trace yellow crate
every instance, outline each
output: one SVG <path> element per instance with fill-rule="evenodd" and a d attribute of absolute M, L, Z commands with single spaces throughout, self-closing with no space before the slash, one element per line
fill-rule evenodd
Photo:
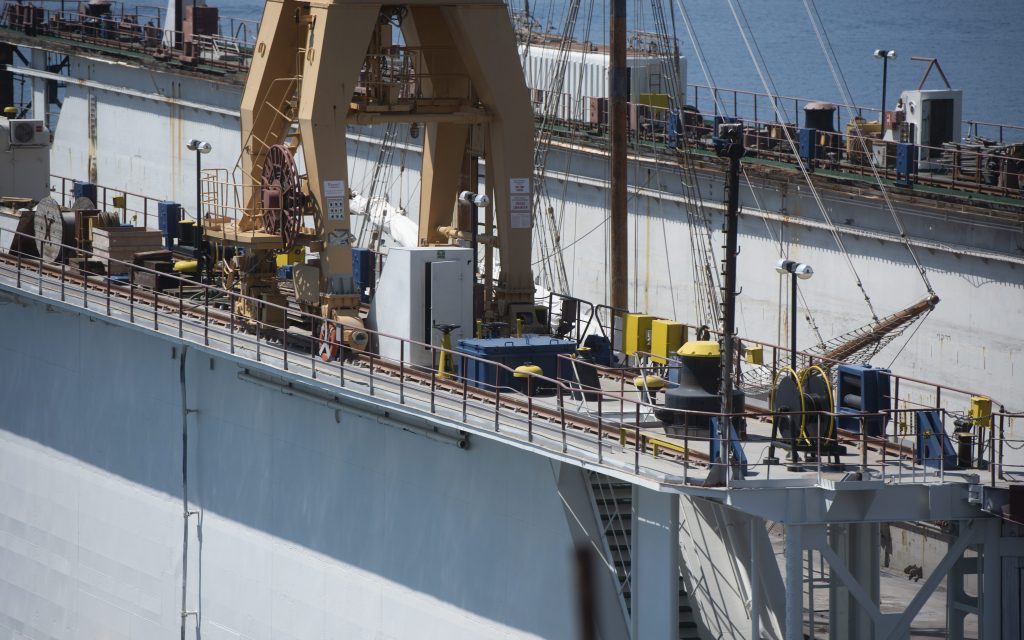
<path fill-rule="evenodd" d="M 657 363 L 664 364 L 668 362 L 668 357 L 676 353 L 681 346 L 688 340 L 688 330 L 686 324 L 660 319 L 654 319 L 651 324 L 650 351 L 653 355 L 652 360 Z"/>
<path fill-rule="evenodd" d="M 646 352 L 650 351 L 649 333 L 655 317 L 650 315 L 640 314 L 624 314 L 623 332 L 623 341 L 625 354 L 628 356 L 634 355 L 639 351 Z"/>
<path fill-rule="evenodd" d="M 757 345 L 753 345 L 747 346 L 745 358 L 747 363 L 751 364 L 762 365 L 764 364 L 764 350 L 763 346 Z"/>

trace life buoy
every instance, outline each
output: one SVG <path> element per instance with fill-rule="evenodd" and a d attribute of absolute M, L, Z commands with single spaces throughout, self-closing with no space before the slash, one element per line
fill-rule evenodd
<path fill-rule="evenodd" d="M 322 361 L 329 362 L 337 358 L 340 351 L 342 335 L 341 332 L 341 326 L 337 323 L 325 321 L 321 323 L 319 333 L 319 343 L 318 354 Z"/>

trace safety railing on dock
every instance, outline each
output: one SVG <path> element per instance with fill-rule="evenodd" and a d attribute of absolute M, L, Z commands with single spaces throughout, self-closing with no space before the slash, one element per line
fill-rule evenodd
<path fill-rule="evenodd" d="M 94 204 L 97 209 L 117 213 L 121 223 L 147 228 L 156 228 L 158 222 L 159 204 L 161 200 L 129 191 L 97 185 L 94 192 L 95 198 Z M 62 176 L 50 174 L 51 195 L 63 208 L 72 209 L 77 199 L 74 186 L 83 182 Z M 186 212 L 186 218 L 195 219 L 194 212 Z"/>
<path fill-rule="evenodd" d="M 44 36 L 103 47 L 109 50 L 143 54 L 160 58 L 175 59 L 187 64 L 201 63 L 230 70 L 243 71 L 248 69 L 259 23 L 235 18 L 217 19 L 215 34 L 205 20 L 198 19 L 182 32 L 165 28 L 166 15 L 163 8 L 141 5 L 129 5 L 120 2 L 100 3 L 66 3 L 62 0 L 7 0 L 0 11 L 0 26 L 24 32 L 27 36 Z M 210 11 L 204 4 L 199 10 Z"/>
<path fill-rule="evenodd" d="M 94 257 L 86 251 L 7 231 L 0 233 L 0 246 L 18 248 L 0 254 L 0 281 L 9 287 L 204 346 L 288 374 L 286 383 L 261 378 L 257 372 L 243 374 L 251 381 L 288 393 L 344 392 L 414 409 L 441 419 L 454 430 L 483 430 L 564 456 L 671 485 L 751 483 L 761 479 L 813 483 L 836 471 L 829 459 L 838 444 L 857 449 L 857 459 L 842 461 L 842 470 L 858 470 L 889 483 L 965 481 L 964 470 L 951 468 L 946 449 L 921 449 L 900 428 L 909 413 L 925 406 L 944 424 L 954 422 L 961 413 L 947 407 L 952 394 L 970 392 L 934 384 L 935 404 L 907 395 L 907 386 L 928 384 L 895 374 L 894 408 L 884 412 L 846 412 L 841 416 L 861 422 L 860 432 L 812 439 L 799 448 L 804 461 L 786 460 L 783 451 L 777 464 L 765 463 L 764 454 L 771 445 L 784 451 L 786 442 L 771 439 L 772 420 L 812 417 L 834 422 L 840 413 L 823 411 L 796 411 L 772 414 L 752 410 L 728 416 L 717 412 L 685 411 L 663 406 L 649 390 L 635 387 L 630 377 L 636 370 L 602 367 L 563 355 L 554 374 L 519 377 L 513 367 L 400 337 L 370 331 L 371 345 L 387 339 L 400 345 L 398 359 L 382 357 L 373 350 L 348 352 L 338 360 L 323 360 L 314 341 L 319 326 L 332 320 L 152 268 L 115 260 L 107 262 L 46 262 L 35 248 L 50 245 L 65 256 Z M 1004 449 L 1024 447 L 1024 440 L 1012 437 L 1014 422 L 1023 415 L 998 409 L 974 432 L 984 439 L 989 483 L 1022 473 L 1021 465 L 1005 460 Z M 579 366 L 594 366 L 602 382 L 597 388 L 580 384 Z M 876 436 L 868 436 L 864 421 L 882 417 L 893 427 Z M 736 433 L 724 438 L 713 427 L 691 428 L 712 421 L 733 423 Z M 494 381 L 469 378 L 464 372 L 485 367 L 494 372 Z M 431 365 L 415 364 L 408 355 L 429 352 Z M 453 370 L 438 370 L 442 351 L 457 365 Z M 110 269 L 127 272 L 127 276 L 106 276 Z M 294 385 L 304 381 L 310 385 L 310 392 Z M 237 311 L 245 306 L 250 312 L 244 318 Z M 715 468 L 726 470 L 716 482 Z M 340 404 L 330 395 L 318 399 Z M 726 458 L 713 452 L 727 450 Z"/>

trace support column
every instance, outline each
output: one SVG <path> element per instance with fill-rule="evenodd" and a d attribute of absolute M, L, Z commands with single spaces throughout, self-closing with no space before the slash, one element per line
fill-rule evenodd
<path fill-rule="evenodd" d="M 983 521 L 975 521 L 975 527 L 985 527 L 982 535 L 981 580 L 979 592 L 980 597 L 979 636 L 981 640 L 994 640 L 1001 637 L 1002 628 L 1002 566 L 1001 541 L 1001 521 L 994 518 Z"/>
<path fill-rule="evenodd" d="M 32 95 L 32 119 L 38 119 L 45 120 L 47 103 L 46 94 L 46 86 L 47 80 L 33 76 L 31 79 Z M 31 69 L 46 71 L 46 51 L 36 48 L 30 49 L 29 61 Z"/>
<path fill-rule="evenodd" d="M 758 535 L 763 532 L 760 519 L 752 519 L 750 525 L 750 578 L 751 600 L 750 614 L 751 624 L 751 640 L 757 640 L 761 637 L 760 632 L 760 576 L 759 540 Z"/>
<path fill-rule="evenodd" d="M 679 497 L 635 486 L 633 495 L 632 562 L 632 600 L 631 621 L 634 638 L 661 638 L 678 637 L 679 614 Z"/>
<path fill-rule="evenodd" d="M 785 533 L 786 587 L 785 640 L 803 640 L 803 598 L 804 594 L 803 583 L 803 526 L 787 524 Z"/>
<path fill-rule="evenodd" d="M 876 608 L 880 601 L 880 525 L 876 523 L 846 523 L 829 525 L 829 545 L 847 568 L 852 576 L 863 589 Z M 836 573 L 834 569 L 830 569 L 831 575 L 829 592 L 830 626 L 830 640 L 870 640 L 875 637 L 872 613 L 864 609 Z"/>

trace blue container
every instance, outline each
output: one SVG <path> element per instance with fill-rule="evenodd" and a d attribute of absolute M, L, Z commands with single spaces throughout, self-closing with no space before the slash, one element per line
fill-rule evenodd
<path fill-rule="evenodd" d="M 531 364 L 541 367 L 544 377 L 555 379 L 558 373 L 558 355 L 576 352 L 577 345 L 576 341 L 536 335 L 528 335 L 523 337 L 468 339 L 459 340 L 455 349 L 457 353 L 473 356 L 482 360 L 474 360 L 456 356 L 458 375 L 467 377 L 471 386 L 492 391 L 496 381 L 504 390 L 508 388 L 524 391 L 526 379 L 514 378 L 511 371 L 497 368 L 497 363 L 513 370 L 520 365 Z M 562 362 L 562 377 L 571 375 L 568 364 Z M 534 385 L 544 386 L 544 382 L 534 382 Z"/>
<path fill-rule="evenodd" d="M 360 293 L 360 298 L 362 302 L 369 302 L 370 296 L 368 292 L 375 285 L 375 264 L 373 252 L 369 249 L 364 248 L 354 247 L 352 251 L 352 268 L 353 278 Z"/>
<path fill-rule="evenodd" d="M 917 170 L 917 159 L 916 148 L 914 144 L 906 143 L 898 143 L 896 146 L 896 160 L 895 167 L 897 180 L 897 184 L 904 186 L 912 186 L 913 182 L 913 177 Z"/>
<path fill-rule="evenodd" d="M 799 151 L 800 157 L 806 160 L 812 160 L 817 157 L 817 129 L 799 129 Z"/>
<path fill-rule="evenodd" d="M 874 368 L 869 365 L 845 365 L 838 366 L 836 390 L 837 421 L 839 428 L 860 434 L 862 417 L 854 415 L 842 415 L 866 412 L 871 413 L 883 411 L 888 412 L 891 408 L 890 370 L 881 368 Z M 862 418 L 868 436 L 881 436 L 888 422 L 888 414 L 882 416 Z"/>
<path fill-rule="evenodd" d="M 173 249 L 173 240 L 179 235 L 179 224 L 181 216 L 181 208 L 180 204 L 170 201 L 160 201 L 158 204 L 158 220 L 159 228 L 163 235 L 165 240 L 165 245 L 167 249 Z"/>
<path fill-rule="evenodd" d="M 88 182 L 74 181 L 72 187 L 72 194 L 73 198 L 85 197 L 91 200 L 95 204 L 97 204 L 97 187 L 95 184 Z"/>

